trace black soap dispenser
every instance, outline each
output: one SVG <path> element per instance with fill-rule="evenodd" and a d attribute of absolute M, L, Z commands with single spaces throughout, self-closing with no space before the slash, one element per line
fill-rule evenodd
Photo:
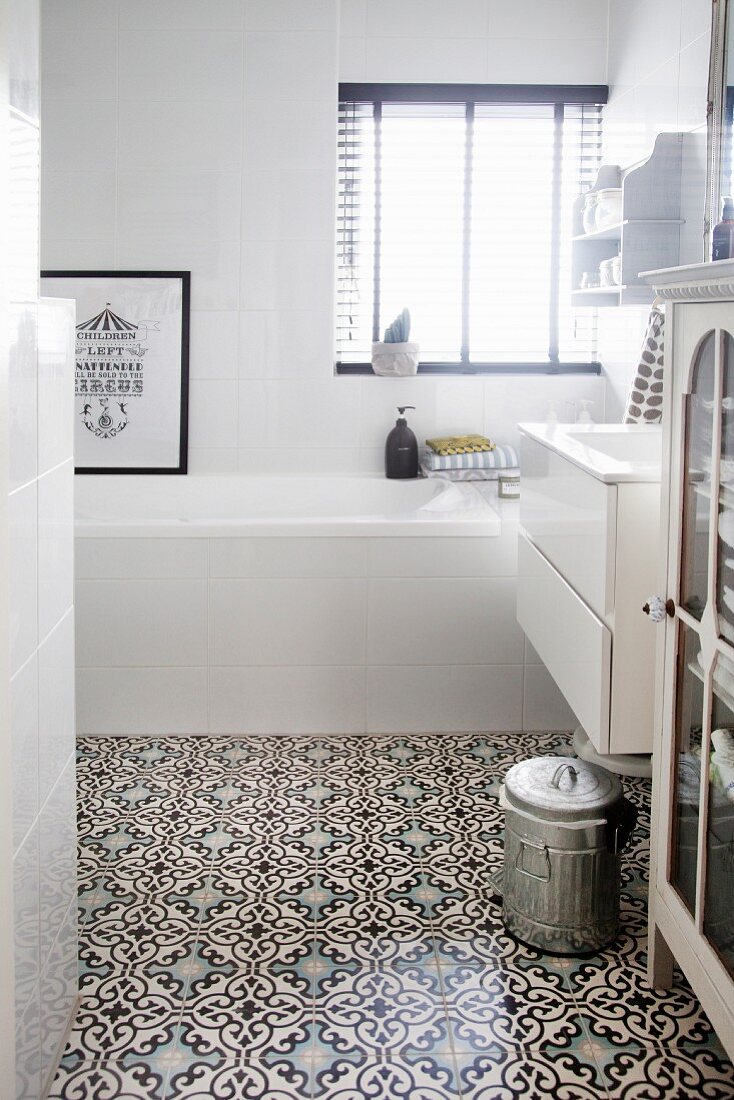
<path fill-rule="evenodd" d="M 387 436 L 385 452 L 385 472 L 387 478 L 398 479 L 416 478 L 418 474 L 418 446 L 416 437 L 412 430 L 407 426 L 407 422 L 403 415 L 407 409 L 415 409 L 414 406 L 397 407 L 401 415 L 397 420 L 395 426 Z"/>

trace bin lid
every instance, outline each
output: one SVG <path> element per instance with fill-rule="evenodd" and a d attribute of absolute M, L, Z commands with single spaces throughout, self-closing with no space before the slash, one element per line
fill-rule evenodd
<path fill-rule="evenodd" d="M 554 756 L 528 759 L 512 766 L 505 778 L 505 791 L 509 805 L 552 821 L 580 820 L 606 817 L 608 811 L 622 796 L 621 784 L 617 776 L 600 767 L 580 759 Z"/>

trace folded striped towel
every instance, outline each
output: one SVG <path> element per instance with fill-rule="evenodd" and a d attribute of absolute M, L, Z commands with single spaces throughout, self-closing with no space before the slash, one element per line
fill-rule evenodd
<path fill-rule="evenodd" d="M 519 476 L 520 472 L 519 468 L 472 469 L 434 470 L 423 460 L 420 467 L 422 475 L 427 478 L 439 478 L 454 482 L 473 481 L 495 481 L 502 475 Z"/>
<path fill-rule="evenodd" d="M 475 434 L 437 438 L 425 440 L 430 450 L 439 455 L 452 455 L 468 453 L 485 452 L 493 450 L 494 445 L 486 436 Z"/>
<path fill-rule="evenodd" d="M 431 471 L 485 470 L 494 470 L 517 467 L 519 463 L 517 453 L 513 447 L 506 445 L 494 445 L 492 451 L 472 452 L 460 454 L 440 455 L 429 449 L 425 450 L 422 455 L 422 460 Z"/>

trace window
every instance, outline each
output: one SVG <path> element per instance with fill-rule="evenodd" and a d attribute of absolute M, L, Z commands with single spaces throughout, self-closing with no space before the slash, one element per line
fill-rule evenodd
<path fill-rule="evenodd" d="M 405 305 L 411 309 L 414 337 L 421 345 L 421 372 L 551 371 L 600 369 L 595 361 L 596 310 L 571 308 L 570 244 L 572 200 L 592 185 L 601 160 L 601 106 L 607 98 L 607 87 L 404 85 L 340 85 L 339 126 L 337 369 L 342 374 L 370 369 L 371 345 Z"/>

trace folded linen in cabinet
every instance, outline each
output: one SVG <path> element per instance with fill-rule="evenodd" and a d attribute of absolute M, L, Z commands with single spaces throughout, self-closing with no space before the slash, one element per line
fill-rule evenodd
<path fill-rule="evenodd" d="M 423 453 L 421 459 L 431 471 L 485 470 L 506 470 L 510 468 L 517 468 L 519 464 L 517 453 L 513 447 L 506 445 L 495 445 L 492 451 L 472 452 L 460 454 L 440 455 L 427 448 Z"/>

